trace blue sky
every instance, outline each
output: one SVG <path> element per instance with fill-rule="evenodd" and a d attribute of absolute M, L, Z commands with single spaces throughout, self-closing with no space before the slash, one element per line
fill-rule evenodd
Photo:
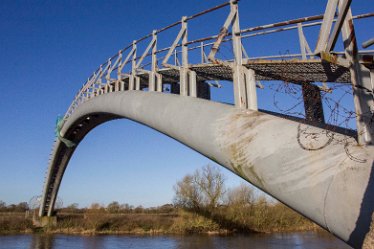
<path fill-rule="evenodd" d="M 41 194 L 49 155 L 54 138 L 54 129 L 56 118 L 59 114 L 64 114 L 75 94 L 90 74 L 104 61 L 133 40 L 178 20 L 184 15 L 190 15 L 221 3 L 217 0 L 172 1 L 168 0 L 146 1 L 20 1 L 2 0 L 0 4 L 0 66 L 1 70 L 0 113 L 0 199 L 8 203 L 16 203 L 29 200 L 32 196 Z M 117 120 L 103 125 L 93 130 L 79 146 L 66 171 L 60 190 L 60 196 L 65 204 L 78 203 L 83 207 L 93 202 L 106 204 L 114 200 L 135 205 L 154 206 L 172 202 L 174 184 L 186 174 L 213 162 L 177 142 L 148 128 L 127 120 Z M 239 3 L 241 27 L 243 28 L 311 15 L 323 13 L 326 1 L 304 0 L 244 0 Z M 268 38 L 255 38 L 245 43 L 248 54 L 253 55 L 298 52 L 297 33 L 291 32 Z M 205 35 L 216 35 L 228 12 L 226 8 L 191 24 L 190 39 Z M 373 18 L 366 22 L 356 21 L 359 43 L 373 37 L 374 25 Z M 353 14 L 374 12 L 373 0 L 360 0 L 353 3 Z M 227 83 L 221 92 L 214 91 L 215 98 L 231 102 L 230 87 Z M 227 186 L 239 185 L 241 180 L 226 170 L 222 169 L 227 178 Z M 261 107 L 267 107 L 271 94 L 260 93 Z M 313 49 L 317 29 L 312 29 L 306 32 Z M 220 56 L 229 56 L 229 46 L 221 49 Z"/>

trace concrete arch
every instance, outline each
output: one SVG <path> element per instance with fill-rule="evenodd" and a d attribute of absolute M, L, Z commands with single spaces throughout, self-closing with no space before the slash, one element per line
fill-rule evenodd
<path fill-rule="evenodd" d="M 238 109 L 228 105 L 196 98 L 153 92 L 127 91 L 109 93 L 98 96 L 80 105 L 66 121 L 61 132 L 64 137 L 78 144 L 91 129 L 104 122 L 118 118 L 127 118 L 148 126 L 175 139 L 217 162 L 314 221 L 354 247 L 359 247 L 368 231 L 374 206 L 373 146 L 357 146 L 353 138 L 261 112 Z M 52 216 L 53 207 L 64 172 L 76 147 L 68 148 L 58 140 L 55 145 L 49 167 L 39 216 Z"/>

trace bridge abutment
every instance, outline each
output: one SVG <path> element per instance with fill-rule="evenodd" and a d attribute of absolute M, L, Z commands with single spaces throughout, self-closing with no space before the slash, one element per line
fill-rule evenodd
<path fill-rule="evenodd" d="M 57 224 L 57 216 L 43 216 L 41 217 L 33 217 L 32 221 L 34 226 L 39 227 L 45 227 L 56 226 Z"/>

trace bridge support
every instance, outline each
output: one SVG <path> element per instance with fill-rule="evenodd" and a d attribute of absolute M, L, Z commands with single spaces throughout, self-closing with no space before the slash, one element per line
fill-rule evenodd
<path fill-rule="evenodd" d="M 154 73 L 153 71 L 149 73 L 149 91 L 155 91 L 156 85 L 156 76 L 155 71 Z"/>
<path fill-rule="evenodd" d="M 186 96 L 197 97 L 197 79 L 196 72 L 193 71 L 187 68 L 182 67 L 180 70 L 180 95 L 182 96 Z"/>
<path fill-rule="evenodd" d="M 319 87 L 314 85 L 310 83 L 303 83 L 302 86 L 302 91 L 304 103 L 305 115 L 306 120 L 313 122 L 315 122 L 324 123 L 325 121 L 321 95 Z"/>
<path fill-rule="evenodd" d="M 196 85 L 197 79 L 196 72 L 193 71 L 189 69 L 188 60 L 188 39 L 187 18 L 183 17 L 181 21 L 182 25 L 181 30 L 183 30 L 183 32 L 181 36 L 182 42 L 182 65 L 180 68 L 180 95 L 182 96 L 186 96 L 197 97 L 197 83 Z"/>
<path fill-rule="evenodd" d="M 334 48 L 339 34 L 341 31 L 344 43 L 346 61 L 349 66 L 353 91 L 353 96 L 355 108 L 358 141 L 360 145 L 370 144 L 374 144 L 374 127 L 373 123 L 374 109 L 374 98 L 373 93 L 374 87 L 371 81 L 369 70 L 359 63 L 357 43 L 355 33 L 353 22 L 353 18 L 350 7 L 352 0 L 329 0 L 327 5 L 316 48 L 315 53 L 329 54 Z M 338 17 L 332 31 L 331 30 L 337 8 L 338 10 Z"/>
<path fill-rule="evenodd" d="M 235 106 L 244 109 L 258 110 L 257 101 L 256 83 L 255 78 L 255 73 L 252 69 L 248 69 L 241 65 L 233 65 L 233 76 L 234 94 Z"/>
<path fill-rule="evenodd" d="M 57 217 L 55 216 L 44 216 L 40 218 L 40 226 L 43 227 L 56 226 L 57 224 Z"/>
<path fill-rule="evenodd" d="M 245 109 L 258 110 L 257 103 L 256 85 L 255 78 L 255 72 L 251 69 L 246 68 L 243 64 L 243 55 L 242 44 L 240 35 L 239 14 L 238 10 L 237 1 L 231 0 L 230 2 L 231 14 L 224 25 L 227 31 L 228 23 L 232 23 L 232 31 L 233 35 L 232 40 L 234 56 L 234 61 L 232 65 L 233 73 L 234 96 L 235 106 L 239 108 Z"/>
<path fill-rule="evenodd" d="M 210 94 L 210 85 L 204 81 L 199 81 L 197 84 L 197 97 L 205 99 L 210 100 L 211 95 Z"/>
<path fill-rule="evenodd" d="M 156 72 L 151 71 L 151 72 L 148 73 L 149 79 L 149 91 L 153 91 L 162 92 L 162 75 Z"/>
<path fill-rule="evenodd" d="M 359 62 L 357 51 L 358 51 L 351 10 L 349 9 L 347 12 L 345 20 L 342 27 L 342 34 L 344 42 L 346 58 L 351 62 L 350 71 L 353 90 L 353 96 L 355 108 L 358 137 L 358 142 L 361 144 L 374 144 L 374 126 L 373 122 L 374 114 L 374 97 L 373 92 L 374 88 L 373 81 L 370 76 L 370 71 L 362 65 Z M 340 11 L 344 7 L 342 2 L 340 2 Z"/>

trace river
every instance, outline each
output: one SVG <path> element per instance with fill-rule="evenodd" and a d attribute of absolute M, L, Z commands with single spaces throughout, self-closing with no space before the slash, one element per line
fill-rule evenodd
<path fill-rule="evenodd" d="M 60 249 L 64 248 L 75 249 L 115 249 L 119 248 L 144 249 L 193 249 L 197 248 L 210 249 L 242 249 L 246 248 L 255 249 L 350 249 L 347 245 L 330 235 L 311 232 L 293 233 L 260 234 L 244 236 L 243 235 L 227 236 L 207 236 L 202 235 L 180 236 L 141 236 L 119 235 L 97 235 L 93 236 L 71 235 L 42 235 L 38 234 L 22 235 L 12 235 L 0 236 L 0 249 Z"/>

